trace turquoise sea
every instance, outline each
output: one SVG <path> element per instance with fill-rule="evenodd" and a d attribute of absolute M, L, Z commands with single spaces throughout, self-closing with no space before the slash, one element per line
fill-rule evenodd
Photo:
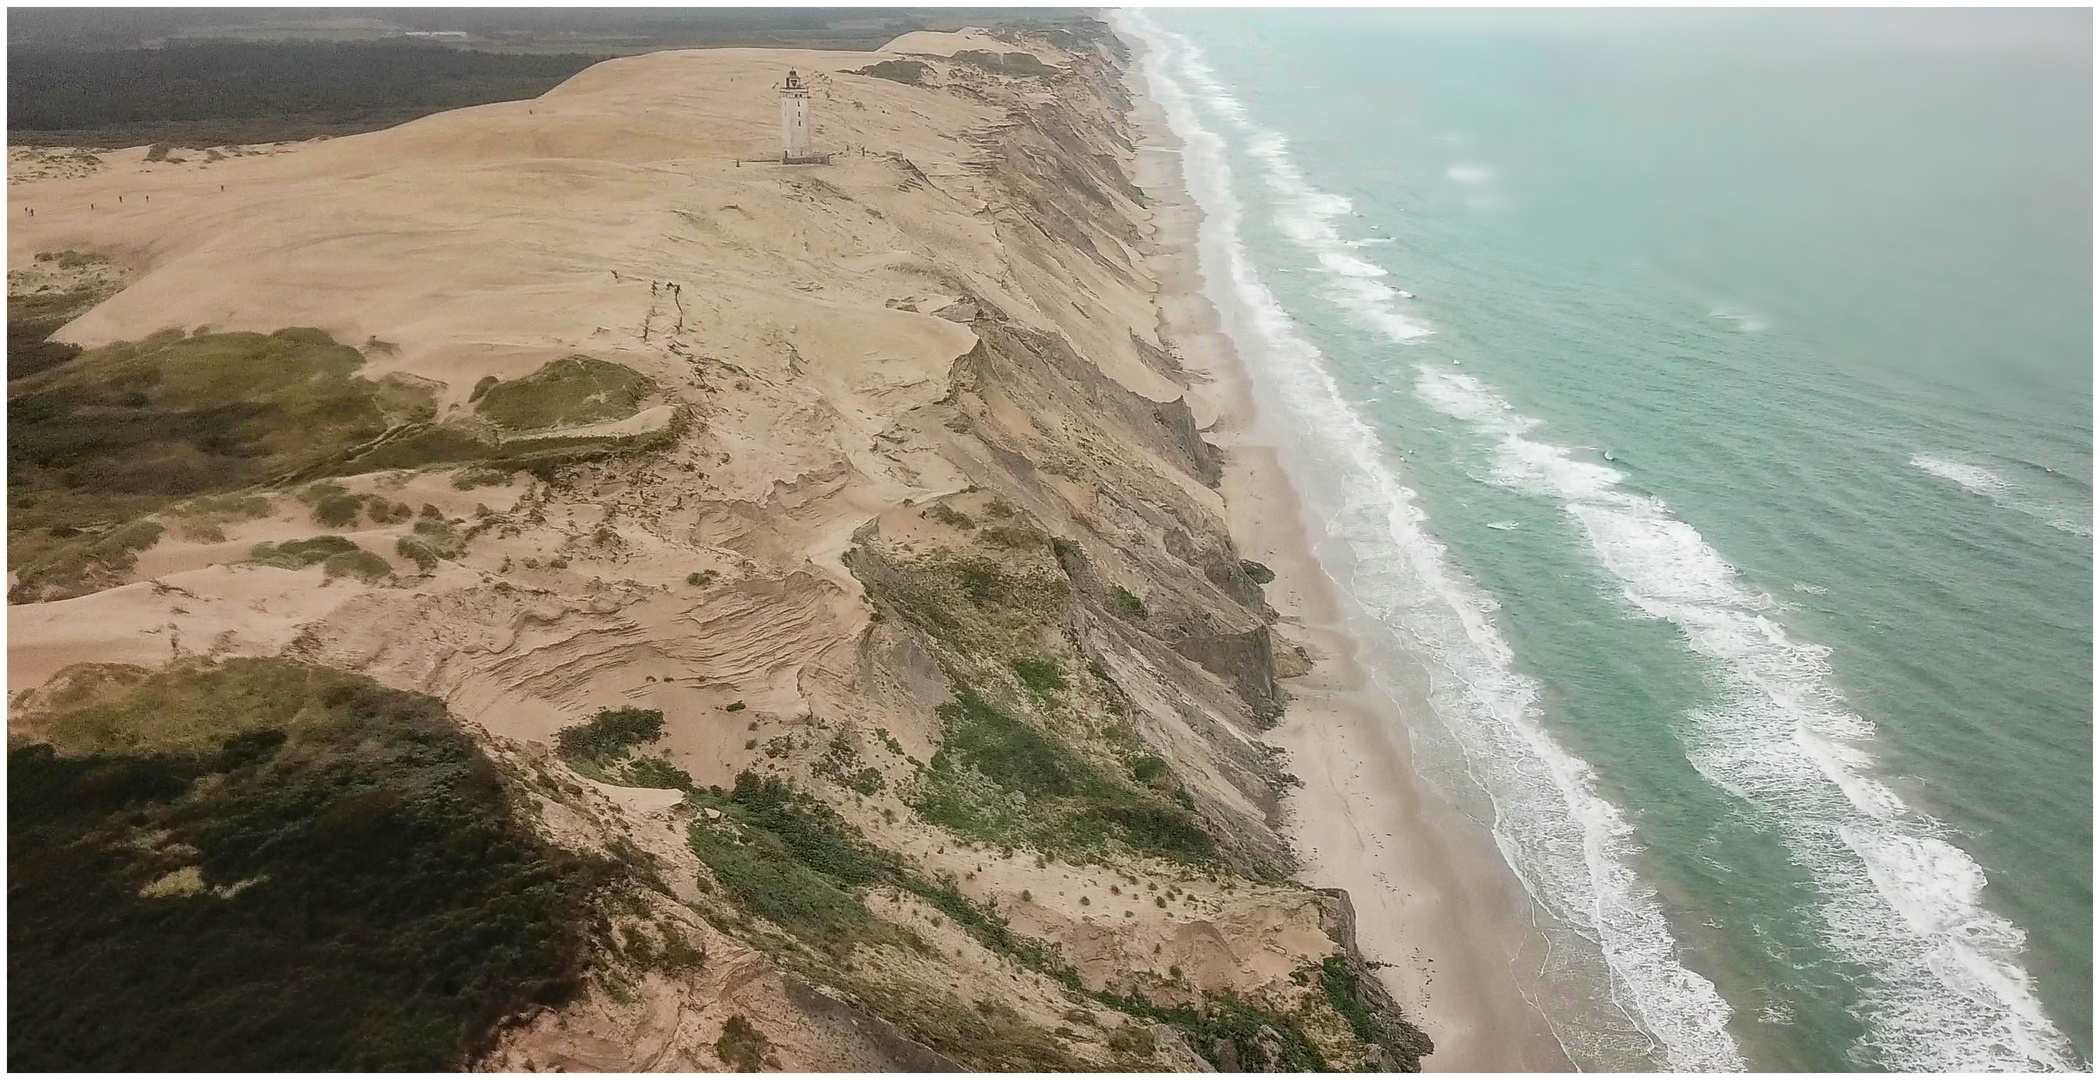
<path fill-rule="evenodd" d="M 1412 716 L 1409 733 L 1431 782 L 1483 822 L 1534 899 L 1550 946 L 1530 988 L 1579 1066 L 1595 1069 L 2085 1069 L 2092 1060 L 2092 104 L 2090 11 L 1160 11 L 1117 14 L 1179 139 L 1190 192 L 1206 215 L 1199 249 L 1206 286 L 1256 382 L 1260 421 L 1303 490 L 1323 563 L 1351 600 L 1378 677 Z"/>

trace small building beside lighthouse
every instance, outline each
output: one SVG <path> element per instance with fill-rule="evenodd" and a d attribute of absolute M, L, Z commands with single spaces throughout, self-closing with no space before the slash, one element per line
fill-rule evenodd
<path fill-rule="evenodd" d="M 820 160 L 809 152 L 809 88 L 804 84 L 795 70 L 791 69 L 780 89 L 780 112 L 784 163 L 792 164 Z"/>

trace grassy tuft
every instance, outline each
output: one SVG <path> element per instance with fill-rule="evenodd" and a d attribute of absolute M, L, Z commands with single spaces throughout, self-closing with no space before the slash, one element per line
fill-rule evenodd
<path fill-rule="evenodd" d="M 1038 77 L 1057 74 L 1060 69 L 1044 64 L 1031 53 L 1021 52 L 1000 53 L 987 50 L 961 50 L 951 55 L 951 60 L 1002 75 Z"/>
<path fill-rule="evenodd" d="M 1039 696 L 1048 697 L 1066 688 L 1066 682 L 1060 669 L 1053 662 L 1032 658 L 1023 658 L 1012 661 L 1011 666 L 1016 675 L 1027 688 Z"/>
<path fill-rule="evenodd" d="M 354 577 L 369 582 L 384 579 L 392 574 L 392 567 L 383 557 L 368 551 L 359 549 L 329 556 L 323 563 L 324 575 L 329 579 L 346 576 Z"/>
<path fill-rule="evenodd" d="M 1188 864 L 1204 864 L 1215 858 L 1215 842 L 1192 810 L 1112 778 L 1060 739 L 1030 725 L 962 683 L 955 700 L 937 708 L 943 726 L 941 744 L 920 781 L 913 805 L 922 818 L 959 834 L 1001 844 L 1032 845 L 1057 850 L 1096 852 L 1112 842 Z"/>
<path fill-rule="evenodd" d="M 452 486 L 458 490 L 471 490 L 481 487 L 504 486 L 510 482 L 512 474 L 510 470 L 500 468 L 475 466 L 462 469 L 455 472 L 452 478 Z"/>
<path fill-rule="evenodd" d="M 350 554 L 361 550 L 357 544 L 343 537 L 332 535 L 321 535 L 302 540 L 257 544 L 251 551 L 251 560 L 265 565 L 294 570 L 325 562 L 335 557 Z"/>
<path fill-rule="evenodd" d="M 475 412 L 504 429 L 526 431 L 619 419 L 634 415 L 640 402 L 655 388 L 651 380 L 627 367 L 583 355 L 576 355 L 550 362 L 527 376 L 476 389 Z"/>

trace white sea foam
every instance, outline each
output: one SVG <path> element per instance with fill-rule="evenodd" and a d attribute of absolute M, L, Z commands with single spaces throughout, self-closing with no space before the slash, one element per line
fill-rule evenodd
<path fill-rule="evenodd" d="M 1822 902 L 1823 936 L 1871 976 L 1860 989 L 1868 1031 L 1854 1053 L 1861 1066 L 1920 1071 L 2080 1069 L 2077 1052 L 2047 1018 L 2021 960 L 2024 932 L 1983 905 L 1984 873 L 1938 822 L 1914 810 L 1872 774 L 1872 725 L 1845 705 L 1834 685 L 1826 647 L 1796 640 L 1773 617 L 1779 602 L 1751 584 L 1660 500 L 1623 489 L 1621 472 L 1532 437 L 1541 422 L 1521 414 L 1471 375 L 1423 363 L 1416 390 L 1433 409 L 1466 422 L 1494 445 L 1493 483 L 1558 501 L 1586 535 L 1594 554 L 1638 613 L 1676 624 L 1694 652 L 1706 660 L 1720 690 L 1718 703 L 1689 717 L 1690 757 L 1701 774 L 1769 817 L 1787 838 L 1794 860 L 1813 874 Z M 1991 494 L 2003 482 L 1979 469 L 1958 466 L 1929 471 Z"/>
<path fill-rule="evenodd" d="M 1308 484 L 1307 502 L 1327 518 L 1327 533 L 1354 555 L 1347 590 L 1435 675 L 1429 702 L 1494 807 L 1493 835 L 1504 857 L 1545 911 L 1589 941 L 1606 966 L 1614 1000 L 1640 1024 L 1635 1042 L 1660 1044 L 1659 1064 L 1678 1070 L 1708 1071 L 1743 1068 L 1743 1059 L 1726 1027 L 1731 1011 L 1709 980 L 1683 966 L 1656 894 L 1633 870 L 1641 851 L 1622 812 L 1599 794 L 1594 770 L 1562 747 L 1542 726 L 1538 684 L 1515 670 L 1513 653 L 1492 617 L 1498 605 L 1456 568 L 1444 546 L 1429 533 L 1413 492 L 1401 483 L 1379 438 L 1345 399 L 1322 359 L 1262 282 L 1239 238 L 1242 215 L 1224 139 L 1199 120 L 1192 87 L 1210 112 L 1241 132 L 1279 198 L 1278 225 L 1297 240 L 1324 252 L 1345 246 L 1331 220 L 1349 211 L 1347 201 L 1316 191 L 1294 170 L 1281 137 L 1255 127 L 1185 38 L 1159 29 L 1140 11 L 1124 9 L 1116 16 L 1150 45 L 1144 68 L 1154 95 L 1185 145 L 1186 182 L 1204 213 L 1202 253 L 1205 279 L 1220 291 L 1222 321 L 1292 416 L 1297 453 L 1336 484 Z M 1393 292 L 1374 281 L 1335 272 L 1333 296 L 1338 303 L 1397 341 L 1420 337 L 1428 330 L 1383 308 Z M 1583 1033 L 1560 1030 L 1564 1042 L 1583 1043 Z M 1618 1047 L 1627 1056 L 1645 1049 Z"/>
<path fill-rule="evenodd" d="M 1760 332 L 1769 328 L 1768 322 L 1756 315 L 1728 307 L 1719 307 L 1710 312 L 1711 316 L 1733 322 L 1740 332 L 1749 333 Z"/>
<path fill-rule="evenodd" d="M 1322 265 L 1330 271 L 1347 276 L 1369 278 L 1387 276 L 1389 272 L 1373 263 L 1339 252 L 1322 252 L 1319 257 Z"/>
<path fill-rule="evenodd" d="M 1446 177 L 1454 182 L 1471 185 L 1480 185 L 1490 183 L 1496 178 L 1494 172 L 1487 167 L 1475 164 L 1460 163 L 1450 166 L 1446 172 Z"/>
<path fill-rule="evenodd" d="M 1971 493 L 1988 499 L 2001 507 L 2036 518 L 2051 527 L 2081 536 L 2092 536 L 2091 514 L 2083 514 L 2061 505 L 2022 495 L 2010 481 L 1982 467 L 1945 458 L 1916 453 L 1910 460 L 1911 465 L 1940 479 L 1950 482 Z"/>

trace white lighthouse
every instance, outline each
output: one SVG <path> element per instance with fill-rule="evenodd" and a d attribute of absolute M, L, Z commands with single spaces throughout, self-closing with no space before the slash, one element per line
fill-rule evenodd
<path fill-rule="evenodd" d="M 791 164 L 813 160 L 809 151 L 809 90 L 792 68 L 780 90 L 780 110 L 783 145 L 783 162 Z"/>

